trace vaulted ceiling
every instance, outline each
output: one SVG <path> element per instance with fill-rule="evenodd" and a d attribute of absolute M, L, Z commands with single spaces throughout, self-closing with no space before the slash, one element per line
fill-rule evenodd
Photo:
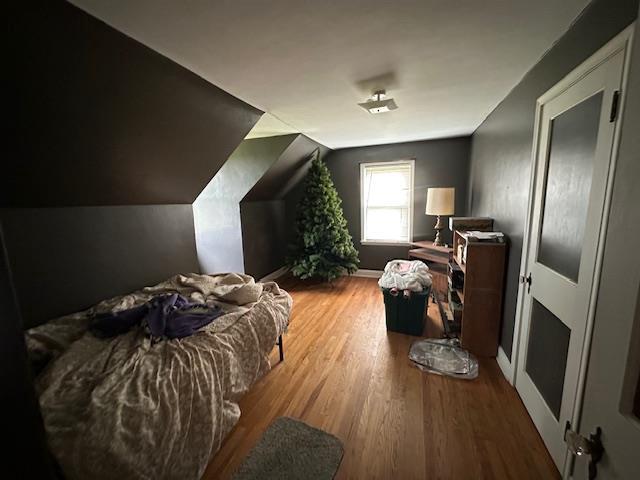
<path fill-rule="evenodd" d="M 383 0 L 282 0 L 204 1 L 177 2 L 172 0 L 71 0 L 75 4 L 246 102 L 273 115 L 290 127 L 331 148 L 432 138 L 470 134 L 563 33 L 586 5 L 588 0 L 456 0 L 400 0 L 394 3 Z M 386 88 L 399 106 L 398 110 L 374 117 L 356 105 L 378 87 Z"/>

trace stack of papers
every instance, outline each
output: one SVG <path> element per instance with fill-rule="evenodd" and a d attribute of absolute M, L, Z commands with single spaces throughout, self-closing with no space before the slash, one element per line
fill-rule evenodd
<path fill-rule="evenodd" d="M 504 241 L 504 234 L 501 232 L 496 232 L 474 231 L 469 231 L 465 233 L 470 237 L 472 237 L 478 241 Z"/>

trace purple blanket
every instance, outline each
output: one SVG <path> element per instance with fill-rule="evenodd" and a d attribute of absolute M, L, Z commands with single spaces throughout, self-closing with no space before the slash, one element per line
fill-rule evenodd
<path fill-rule="evenodd" d="M 98 314 L 91 320 L 91 330 L 96 336 L 104 338 L 111 337 L 125 333 L 136 326 L 147 326 L 153 338 L 183 338 L 191 335 L 224 313 L 220 307 L 210 307 L 203 303 L 191 302 L 186 298 L 178 294 L 171 294 L 158 296 L 146 303 L 127 310 Z"/>

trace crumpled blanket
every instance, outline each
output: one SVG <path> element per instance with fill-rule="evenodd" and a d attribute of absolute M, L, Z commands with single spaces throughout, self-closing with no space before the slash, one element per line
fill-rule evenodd
<path fill-rule="evenodd" d="M 428 267 L 422 262 L 418 260 L 413 261 L 405 260 L 392 260 L 387 263 L 385 267 L 384 272 L 378 283 L 381 288 L 396 289 L 396 290 L 420 292 L 426 288 L 431 286 L 432 282 Z"/>
<path fill-rule="evenodd" d="M 190 286 L 196 289 L 205 296 L 215 296 L 221 301 L 239 305 L 243 305 L 257 301 L 263 290 L 263 284 L 257 283 L 250 275 L 235 273 L 229 273 L 215 276 L 193 274 L 191 277 L 185 277 L 182 281 L 185 286 Z"/>
<path fill-rule="evenodd" d="M 250 276 L 230 274 L 208 276 L 192 274 L 176 276 L 155 286 L 104 301 L 86 311 L 62 317 L 26 331 L 26 339 L 30 357 L 45 367 L 35 380 L 49 445 L 68 479 L 197 479 L 201 477 L 209 461 L 240 417 L 238 402 L 254 383 L 270 369 L 268 357 L 278 337 L 286 330 L 292 303 L 291 297 L 274 283 L 256 284 Z M 157 295 L 177 292 L 192 301 L 221 306 L 227 313 L 189 337 L 153 343 L 140 327 L 113 338 L 101 339 L 88 332 L 90 317 L 101 312 L 117 312 L 141 305 Z"/>

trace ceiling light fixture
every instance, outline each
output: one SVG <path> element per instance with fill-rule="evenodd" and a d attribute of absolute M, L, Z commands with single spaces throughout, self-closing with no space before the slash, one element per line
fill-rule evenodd
<path fill-rule="evenodd" d="M 393 98 L 386 98 L 386 90 L 377 90 L 370 99 L 363 103 L 358 103 L 358 105 L 372 114 L 376 114 L 388 112 L 394 110 L 398 108 Z"/>

